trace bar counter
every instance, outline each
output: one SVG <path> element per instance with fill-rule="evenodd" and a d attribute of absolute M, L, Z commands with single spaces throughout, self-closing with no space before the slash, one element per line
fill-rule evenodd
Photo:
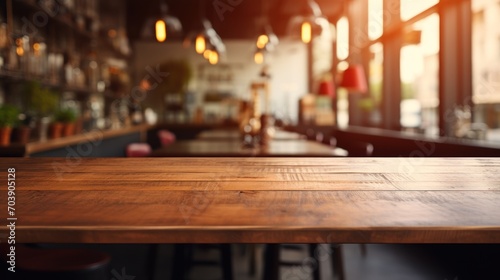
<path fill-rule="evenodd" d="M 5 156 L 30 157 L 30 156 L 38 153 L 42 153 L 67 147 L 77 145 L 85 145 L 89 144 L 92 146 L 98 146 L 103 140 L 135 134 L 138 134 L 138 140 L 146 141 L 146 134 L 148 130 L 154 128 L 154 126 L 143 124 L 141 125 L 137 125 L 116 129 L 96 130 L 75 135 L 56 139 L 48 139 L 44 141 L 35 141 L 24 144 L 14 143 L 8 146 L 0 146 L 0 156 Z"/>
<path fill-rule="evenodd" d="M 4 180 L 0 195 L 5 198 L 7 194 L 7 173 L 9 168 L 15 168 L 15 196 L 16 238 L 18 243 L 500 243 L 500 159 L 490 158 L 425 158 L 217 158 L 71 159 L 26 159 L 0 159 L 0 167 Z M 8 235 L 7 227 L 1 227 L 0 234 L 3 240 Z M 6 205 L 0 217 L 7 222 L 7 209 Z"/>

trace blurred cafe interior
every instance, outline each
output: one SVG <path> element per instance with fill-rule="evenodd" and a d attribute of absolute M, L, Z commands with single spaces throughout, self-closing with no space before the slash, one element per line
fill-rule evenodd
<path fill-rule="evenodd" d="M 18 158 L 190 158 L 209 157 L 240 158 L 244 157 L 285 158 L 334 158 L 500 157 L 500 0 L 156 0 L 147 1 L 47 0 L 0 0 L 0 156 L 2 161 Z M 341 274 L 337 265 L 322 265 L 320 279 L 466 279 L 478 271 L 490 272 L 491 264 L 500 260 L 499 246 L 362 245 L 343 245 Z M 145 245 L 87 245 L 111 255 L 110 279 L 124 267 L 138 279 L 197 279 L 262 279 L 266 271 L 262 254 L 267 247 L 234 244 L 230 247 L 186 246 L 180 254 L 178 248 L 163 244 L 153 250 L 155 266 L 150 263 L 151 248 Z M 309 253 L 307 246 L 291 245 L 281 250 L 289 265 L 282 265 L 282 279 L 319 279 L 302 266 Z M 199 266 L 194 259 L 199 256 L 222 260 L 219 264 Z M 300 277 L 292 273 L 298 266 L 304 272 Z M 43 245 L 47 247 L 71 247 L 66 245 Z"/>

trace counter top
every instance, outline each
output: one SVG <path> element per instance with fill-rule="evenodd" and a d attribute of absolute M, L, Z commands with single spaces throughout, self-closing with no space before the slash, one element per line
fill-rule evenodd
<path fill-rule="evenodd" d="M 500 243 L 500 159 L 490 158 L 294 158 L 177 158 L 85 159 L 69 164 L 66 159 L 26 159 L 0 159 L 0 169 L 4 175 L 4 186 L 0 191 L 2 198 L 7 196 L 7 174 L 9 168 L 15 168 L 16 195 L 16 241 L 20 243 Z M 1 227 L 0 236 L 7 236 L 8 227 Z M 7 209 L 0 216 L 6 222 Z"/>

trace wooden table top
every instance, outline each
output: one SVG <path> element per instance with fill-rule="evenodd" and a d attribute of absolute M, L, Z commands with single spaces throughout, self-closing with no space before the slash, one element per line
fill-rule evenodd
<path fill-rule="evenodd" d="M 331 147 L 317 142 L 300 139 L 296 140 L 271 140 L 268 146 L 251 148 L 245 147 L 240 139 L 216 140 L 184 140 L 178 141 L 166 147 L 153 151 L 151 157 L 344 157 L 349 154 L 345 149 Z"/>
<path fill-rule="evenodd" d="M 433 158 L 420 159 L 394 158 L 182 158 L 103 159 L 0 159 L 3 181 L 0 193 L 4 206 L 0 218 L 7 224 L 7 168 L 16 168 L 16 242 L 56 243 L 331 243 L 500 243 L 500 159 L 490 158 L 447 159 Z M 8 228 L 3 225 L 0 229 L 1 243 L 8 235 Z"/>
<path fill-rule="evenodd" d="M 204 140 L 223 140 L 236 139 L 240 139 L 241 136 L 239 131 L 234 129 L 217 129 L 211 130 L 201 132 L 197 137 L 197 139 Z M 276 129 L 272 138 L 275 140 L 295 140 L 306 139 L 307 137 L 298 133 Z"/>

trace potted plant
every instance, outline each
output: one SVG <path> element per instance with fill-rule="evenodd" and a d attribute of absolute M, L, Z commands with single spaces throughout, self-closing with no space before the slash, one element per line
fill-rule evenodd
<path fill-rule="evenodd" d="M 45 140 L 47 137 L 47 132 L 48 126 L 50 122 L 50 116 L 56 111 L 59 101 L 58 95 L 53 91 L 47 88 L 42 87 L 39 82 L 31 82 L 26 84 L 25 91 L 27 103 L 28 110 L 35 113 L 37 117 L 37 132 L 39 140 Z"/>
<path fill-rule="evenodd" d="M 12 129 L 17 123 L 18 119 L 19 111 L 17 107 L 11 105 L 5 104 L 0 107 L 0 145 L 6 146 L 10 144 L 10 140 Z"/>
<path fill-rule="evenodd" d="M 31 116 L 25 114 L 21 114 L 20 116 L 19 114 L 19 125 L 15 128 L 14 133 L 14 137 L 16 142 L 18 143 L 25 144 L 29 142 L 33 125 L 32 123 L 33 119 Z"/>
<path fill-rule="evenodd" d="M 61 124 L 62 126 L 62 136 L 66 137 L 69 136 L 73 135 L 75 131 L 75 124 L 77 117 L 75 112 L 71 109 L 63 109 L 58 112 L 55 116 L 55 123 Z"/>
<path fill-rule="evenodd" d="M 162 73 L 168 73 L 168 75 L 158 86 L 156 90 L 162 98 L 162 101 L 164 105 L 164 114 L 169 115 L 177 119 L 186 113 L 185 102 L 186 104 L 186 94 L 189 83 L 193 75 L 193 71 L 189 62 L 185 60 L 173 60 L 160 64 L 159 68 Z"/>

